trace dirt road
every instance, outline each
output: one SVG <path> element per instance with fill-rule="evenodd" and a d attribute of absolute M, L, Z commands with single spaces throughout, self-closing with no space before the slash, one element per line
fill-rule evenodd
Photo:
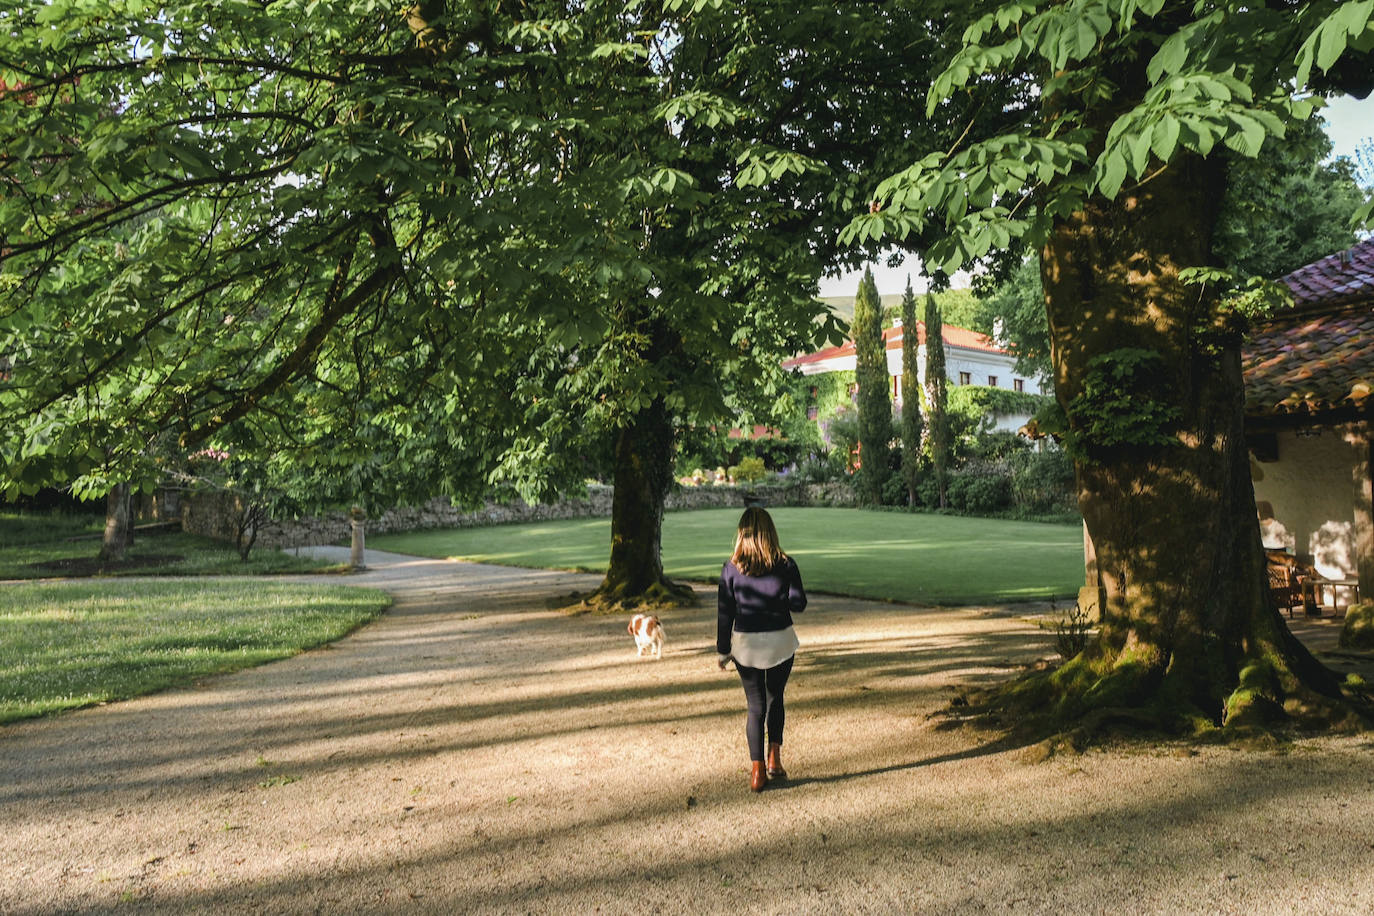
<path fill-rule="evenodd" d="M 928 609 L 818 596 L 797 623 L 802 645 L 790 690 L 784 759 L 793 779 L 757 795 L 748 792 L 742 692 L 734 675 L 714 668 L 712 603 L 663 615 L 668 640 L 663 661 L 639 660 L 621 618 L 571 617 L 548 609 L 547 598 L 596 584 L 592 577 L 368 554 L 372 570 L 351 580 L 392 590 L 397 604 L 383 618 L 330 648 L 159 695 L 0 729 L 0 913 L 74 912 L 487 913 L 1324 912 L 1374 912 L 1374 758 L 1368 738 L 1313 739 L 1282 755 L 1203 747 L 1099 752 L 1031 764 L 1022 750 L 929 719 L 959 685 L 1006 677 L 1019 665 L 1053 653 L 1050 636 L 1018 619 L 1024 609 Z"/>

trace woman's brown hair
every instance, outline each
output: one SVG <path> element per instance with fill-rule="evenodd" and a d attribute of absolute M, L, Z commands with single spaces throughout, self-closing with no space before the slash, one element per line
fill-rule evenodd
<path fill-rule="evenodd" d="M 737 535 L 731 561 L 746 575 L 755 576 L 766 574 L 788 558 L 780 546 L 777 531 L 769 514 L 763 508 L 751 507 L 746 509 L 739 521 Z"/>

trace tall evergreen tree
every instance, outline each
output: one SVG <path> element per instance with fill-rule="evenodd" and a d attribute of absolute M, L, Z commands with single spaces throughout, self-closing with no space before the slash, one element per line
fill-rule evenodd
<path fill-rule="evenodd" d="M 867 269 L 857 291 L 852 331 L 856 350 L 856 380 L 858 388 L 859 447 L 861 464 L 858 477 L 858 492 L 861 503 L 871 505 L 881 504 L 883 488 L 889 473 L 888 467 L 892 426 L 892 412 L 883 328 L 882 306 L 871 271 Z"/>
<path fill-rule="evenodd" d="M 919 341 L 916 300 L 909 275 L 901 306 L 902 333 L 902 393 L 901 416 L 902 473 L 908 491 L 908 505 L 914 505 L 919 473 L 923 421 L 920 408 L 920 387 L 918 366 Z"/>
<path fill-rule="evenodd" d="M 925 306 L 926 354 L 925 392 L 927 401 L 928 424 L 927 439 L 938 491 L 940 509 L 947 506 L 947 476 L 950 454 L 950 428 L 946 409 L 947 395 L 946 363 L 940 310 L 932 293 L 927 293 Z"/>

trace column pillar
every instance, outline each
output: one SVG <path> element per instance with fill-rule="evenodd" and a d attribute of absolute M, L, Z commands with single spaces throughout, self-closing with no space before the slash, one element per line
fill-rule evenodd
<path fill-rule="evenodd" d="M 1083 547 L 1085 571 L 1085 582 L 1078 595 L 1077 604 L 1090 620 L 1099 620 L 1102 603 L 1102 590 L 1094 547 L 1085 522 L 1083 528 Z"/>
<path fill-rule="evenodd" d="M 1374 459 L 1374 442 L 1371 438 L 1371 428 L 1368 422 L 1351 424 L 1342 431 L 1345 439 L 1351 446 L 1352 462 L 1353 530 L 1356 568 L 1359 581 L 1360 601 L 1365 604 L 1374 600 L 1374 487 L 1371 483 L 1371 463 Z"/>

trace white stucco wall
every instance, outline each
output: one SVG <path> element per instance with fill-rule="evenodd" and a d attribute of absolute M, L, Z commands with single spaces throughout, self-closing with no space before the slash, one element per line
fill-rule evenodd
<path fill-rule="evenodd" d="M 1023 390 L 1028 393 L 1042 393 L 1037 378 L 1018 375 L 1015 371 L 1015 359 L 1007 355 L 950 347 L 946 348 L 946 372 L 951 382 L 958 383 L 960 372 L 969 372 L 971 385 L 989 385 L 989 378 L 996 378 L 996 387 L 1010 390 L 1014 388 L 1013 379 L 1023 380 Z M 922 360 L 924 360 L 924 348 L 922 348 Z M 897 363 L 900 369 L 900 355 Z"/>
<path fill-rule="evenodd" d="M 997 379 L 996 387 L 1012 390 L 1016 379 L 1022 380 L 1025 393 L 1042 394 L 1039 378 L 1019 375 L 1015 370 L 1016 359 L 1008 355 L 946 346 L 946 374 L 951 383 L 958 384 L 960 372 L 969 372 L 971 385 L 988 385 L 991 376 Z M 848 355 L 806 364 L 800 367 L 802 374 L 807 376 L 840 371 L 854 371 L 856 367 L 856 356 Z M 900 376 L 902 372 L 902 351 L 898 348 L 886 350 L 889 376 Z M 918 351 L 918 375 L 922 385 L 925 381 L 926 347 L 921 346 Z"/>
<path fill-rule="evenodd" d="M 1019 412 L 1010 414 L 995 414 L 992 426 L 992 431 L 1016 433 L 1032 419 L 1032 414 Z"/>
<path fill-rule="evenodd" d="M 1297 555 L 1310 557 L 1320 573 L 1330 578 L 1354 577 L 1358 570 L 1356 547 L 1357 503 L 1369 449 L 1365 433 L 1357 428 L 1334 429 L 1325 427 L 1318 436 L 1300 436 L 1293 432 L 1278 433 L 1278 460 L 1270 462 L 1251 461 L 1256 503 L 1269 502 L 1280 528 L 1262 524 L 1268 543 L 1274 546 L 1285 539 Z"/>

